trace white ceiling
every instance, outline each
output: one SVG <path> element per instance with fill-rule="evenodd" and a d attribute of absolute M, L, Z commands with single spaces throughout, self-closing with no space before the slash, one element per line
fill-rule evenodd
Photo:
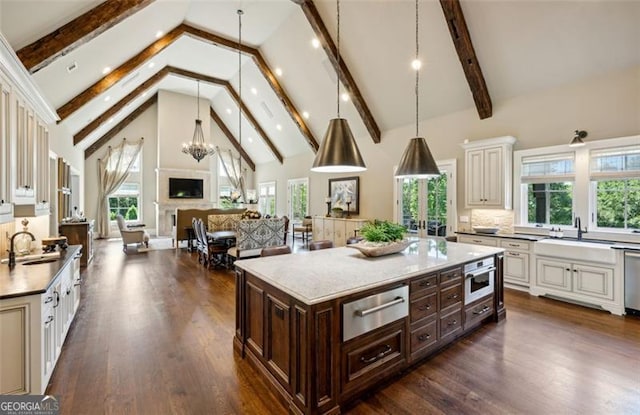
<path fill-rule="evenodd" d="M 300 112 L 308 111 L 311 115 L 307 122 L 317 141 L 321 141 L 329 119 L 336 116 L 335 76 L 322 49 L 312 49 L 310 42 L 314 35 L 299 6 L 288 0 L 203 1 L 158 0 L 35 74 L 34 78 L 50 102 L 57 108 L 99 80 L 105 66 L 117 67 L 154 41 L 157 30 L 166 32 L 183 22 L 237 40 L 238 28 L 237 8 L 243 8 L 243 43 L 259 48 L 272 69 L 281 68 L 285 74 L 279 80 Z M 462 7 L 496 112 L 502 101 L 512 97 L 579 81 L 640 64 L 640 1 L 614 1 L 462 0 Z M 341 5 L 341 52 L 384 135 L 384 130 L 415 122 L 414 75 L 409 66 L 415 52 L 414 2 L 405 0 L 342 0 Z M 474 103 L 447 28 L 439 2 L 434 0 L 420 0 L 420 56 L 425 63 L 420 76 L 420 120 L 474 107 Z M 167 64 L 228 81 L 237 89 L 237 54 L 184 36 L 153 58 L 154 67 L 149 69 L 147 62 L 134 73 L 86 105 L 64 121 L 72 135 Z M 97 5 L 100 1 L 0 0 L 0 31 L 16 50 L 34 41 Z M 246 57 L 243 64 L 243 100 L 285 158 L 312 150 L 252 61 Z M 201 84 L 201 96 L 208 99 L 233 133 L 237 134 L 237 108 L 223 88 Z M 255 146 L 243 140 L 247 152 L 257 164 L 275 160 L 271 153 L 247 124 L 243 129 L 243 138 L 252 136 Z M 169 75 L 147 93 L 152 93 L 159 88 L 196 96 L 195 81 Z M 352 103 L 341 102 L 341 115 L 348 119 L 358 141 L 371 139 Z M 334 39 L 336 30 L 335 1 L 316 0 L 315 4 Z M 85 148 L 111 128 L 109 123 L 94 132 L 80 144 Z M 114 123 L 125 117 L 147 98 L 140 97 L 113 119 Z M 75 61 L 79 68 L 70 74 L 65 68 Z M 252 86 L 258 90 L 257 96 L 250 92 Z"/>

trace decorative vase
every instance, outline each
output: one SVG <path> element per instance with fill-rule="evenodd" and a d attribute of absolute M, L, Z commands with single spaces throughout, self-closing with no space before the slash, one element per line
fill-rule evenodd
<path fill-rule="evenodd" d="M 418 241 L 402 240 L 391 242 L 374 242 L 362 241 L 358 243 L 345 245 L 347 247 L 356 249 L 368 257 L 376 257 L 401 252 L 413 243 Z"/>
<path fill-rule="evenodd" d="M 20 234 L 15 237 L 14 242 L 14 252 L 18 255 L 28 255 L 31 251 L 31 246 L 32 240 L 29 234 Z M 23 226 L 23 231 L 27 232 L 29 222 L 25 217 L 21 222 Z"/>

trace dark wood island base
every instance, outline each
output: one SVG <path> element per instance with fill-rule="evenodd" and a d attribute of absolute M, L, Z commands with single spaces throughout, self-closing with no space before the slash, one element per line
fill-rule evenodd
<path fill-rule="evenodd" d="M 500 321 L 506 317 L 502 276 L 502 253 L 494 255 L 496 267 L 493 293 L 465 305 L 465 278 L 462 264 L 449 267 L 315 304 L 306 304 L 241 267 L 236 270 L 236 333 L 234 339 L 234 349 L 242 358 L 246 358 L 270 384 L 292 414 L 338 414 L 353 401 L 412 366 L 422 363 L 428 357 L 482 325 Z M 401 287 L 408 291 L 408 315 L 344 341 L 344 304 Z"/>

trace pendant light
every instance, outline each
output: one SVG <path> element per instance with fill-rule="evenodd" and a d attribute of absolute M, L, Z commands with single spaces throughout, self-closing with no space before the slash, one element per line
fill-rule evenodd
<path fill-rule="evenodd" d="M 198 163 L 206 156 L 215 154 L 215 150 L 212 144 L 206 145 L 202 128 L 202 122 L 199 116 L 199 79 L 197 82 L 197 117 L 195 121 L 195 127 L 192 140 L 187 146 L 186 142 L 182 144 L 182 152 L 191 155 Z"/>
<path fill-rule="evenodd" d="M 238 92 L 238 137 L 240 151 L 242 150 L 242 51 L 242 17 L 244 13 L 242 9 L 237 9 L 238 19 Z M 247 202 L 242 166 L 242 155 L 241 151 L 239 152 L 238 169 L 238 185 L 239 189 L 237 189 L 240 193 L 243 204 Z"/>
<path fill-rule="evenodd" d="M 316 154 L 311 171 L 329 173 L 358 172 L 365 171 L 366 167 L 349 126 L 347 120 L 340 117 L 340 17 L 340 1 L 337 0 L 337 67 L 336 71 L 337 79 L 337 118 L 331 119 L 323 140 Z"/>
<path fill-rule="evenodd" d="M 419 47 L 418 33 L 419 25 L 418 0 L 415 0 L 415 7 L 416 16 L 415 21 L 415 36 L 416 52 L 415 59 L 412 63 L 412 67 L 416 71 L 415 80 L 415 90 L 416 110 L 415 114 L 416 130 L 416 137 L 411 139 L 401 158 L 395 177 L 432 178 L 440 176 L 440 172 L 434 159 L 427 145 L 425 138 L 419 136 L 419 71 L 421 64 L 418 57 Z"/>
<path fill-rule="evenodd" d="M 584 146 L 585 144 L 583 140 L 587 135 L 587 132 L 583 130 L 575 130 L 575 135 L 569 145 L 571 147 L 577 147 Z"/>

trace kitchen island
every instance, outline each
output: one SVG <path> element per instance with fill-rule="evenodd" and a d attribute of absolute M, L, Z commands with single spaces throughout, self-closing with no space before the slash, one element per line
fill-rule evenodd
<path fill-rule="evenodd" d="M 423 360 L 483 323 L 498 321 L 505 317 L 502 274 L 502 249 L 448 242 L 440 238 L 419 239 L 402 253 L 378 257 L 367 257 L 355 249 L 345 247 L 245 260 L 236 262 L 236 328 L 234 348 L 242 357 L 248 359 L 269 382 L 293 414 L 336 414 L 350 402 L 382 381 Z M 479 266 L 478 281 L 490 279 L 491 285 L 474 292 L 469 266 Z"/>

